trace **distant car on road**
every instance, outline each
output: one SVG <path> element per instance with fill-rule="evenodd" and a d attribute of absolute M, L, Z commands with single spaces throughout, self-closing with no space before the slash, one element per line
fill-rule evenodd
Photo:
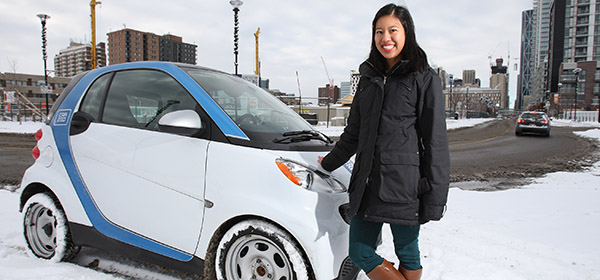
<path fill-rule="evenodd" d="M 541 134 L 547 137 L 550 135 L 550 128 L 551 130 L 550 120 L 545 112 L 540 112 L 530 111 L 524 112 L 517 118 L 516 124 L 515 135 L 520 136 L 524 133 L 530 133 Z"/>

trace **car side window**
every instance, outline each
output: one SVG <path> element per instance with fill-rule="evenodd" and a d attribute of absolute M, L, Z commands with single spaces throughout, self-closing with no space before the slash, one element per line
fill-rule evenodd
<path fill-rule="evenodd" d="M 196 110 L 197 103 L 189 93 L 173 78 L 167 74 L 156 70 L 130 70 L 116 72 L 109 90 L 102 118 L 103 122 L 131 127 L 154 130 L 158 130 L 158 121 L 164 114 L 175 111 L 188 109 L 192 110 Z"/>
<path fill-rule="evenodd" d="M 92 116 L 94 120 L 100 120 L 100 108 L 108 87 L 110 80 L 112 75 L 108 74 L 102 76 L 95 81 L 89 89 L 84 98 L 80 106 L 79 111 L 82 111 Z"/>

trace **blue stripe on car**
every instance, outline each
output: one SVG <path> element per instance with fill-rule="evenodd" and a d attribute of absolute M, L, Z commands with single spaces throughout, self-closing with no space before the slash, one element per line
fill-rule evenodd
<path fill-rule="evenodd" d="M 56 144 L 65 168 L 79 198 L 92 225 L 104 235 L 147 250 L 182 261 L 190 261 L 193 256 L 167 246 L 120 227 L 114 224 L 104 217 L 95 204 L 80 175 L 72 154 L 69 140 L 69 131 L 72 114 L 89 84 L 100 75 L 110 71 L 135 68 L 159 69 L 168 72 L 180 82 L 196 99 L 226 135 L 244 139 L 249 139 L 242 131 L 197 83 L 182 70 L 175 65 L 157 62 L 143 62 L 132 64 L 121 64 L 113 66 L 100 68 L 92 71 L 84 76 L 63 101 L 52 119 L 51 124 Z"/>

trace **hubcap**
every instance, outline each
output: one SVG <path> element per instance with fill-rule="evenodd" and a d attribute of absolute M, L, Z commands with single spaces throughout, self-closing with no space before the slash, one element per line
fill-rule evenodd
<path fill-rule="evenodd" d="M 250 234 L 237 239 L 232 245 L 228 251 L 225 260 L 226 275 L 227 279 L 242 279 L 291 280 L 293 271 L 290 263 L 283 250 L 275 243 L 262 235 Z"/>
<path fill-rule="evenodd" d="M 57 221 L 51 209 L 49 209 L 40 204 L 37 203 L 30 206 L 25 218 L 25 231 L 28 242 L 33 252 L 38 256 L 44 258 L 49 258 L 54 255 L 56 247 L 56 231 Z"/>

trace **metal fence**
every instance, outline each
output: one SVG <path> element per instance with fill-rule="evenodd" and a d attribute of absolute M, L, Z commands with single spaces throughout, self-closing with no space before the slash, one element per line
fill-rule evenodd
<path fill-rule="evenodd" d="M 599 118 L 599 114 L 600 114 L 598 111 L 575 111 L 577 112 L 569 111 L 565 111 L 559 119 L 572 120 L 579 122 L 600 122 Z"/>
<path fill-rule="evenodd" d="M 16 104 L 0 103 L 0 120 L 7 121 L 43 121 L 43 117 L 40 115 L 40 111 L 37 109 L 33 109 L 26 106 L 20 106 Z"/>

